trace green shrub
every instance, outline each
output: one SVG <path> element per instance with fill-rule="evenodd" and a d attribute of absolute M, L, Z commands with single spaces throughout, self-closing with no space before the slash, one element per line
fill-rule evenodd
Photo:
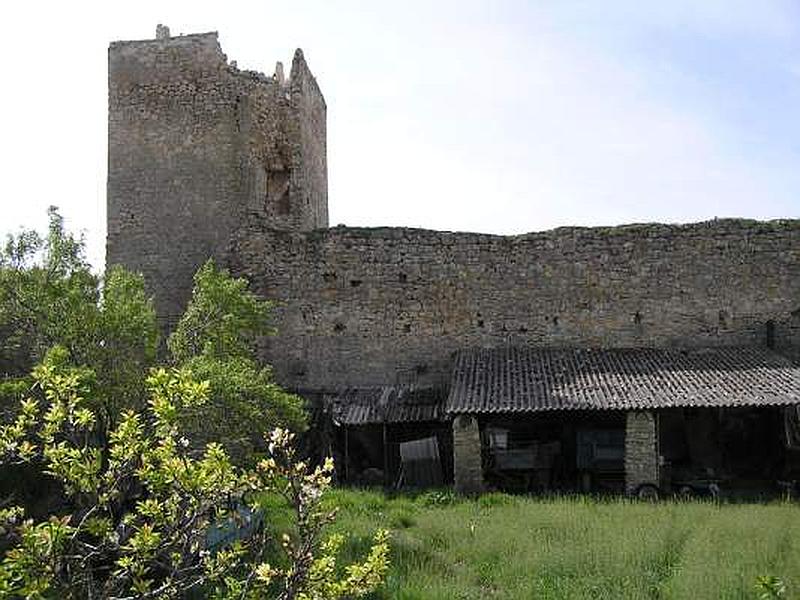
<path fill-rule="evenodd" d="M 374 537 L 364 560 L 341 568 L 337 563 L 345 538 L 342 534 L 323 535 L 335 513 L 322 509 L 321 502 L 330 484 L 333 462 L 312 469 L 295 457 L 292 433 L 276 428 L 269 438 L 268 456 L 253 469 L 237 469 L 220 444 L 210 443 L 198 453 L 181 433 L 180 416 L 185 408 L 202 405 L 208 398 L 209 382 L 197 382 L 187 370 L 155 370 L 147 380 L 150 397 L 147 412 L 126 411 L 106 439 L 93 435 L 98 418 L 90 407 L 94 373 L 65 365 L 63 350 L 54 350 L 33 373 L 40 396 L 24 399 L 15 421 L 0 428 L 0 462 L 37 465 L 62 484 L 71 509 L 37 522 L 26 517 L 22 507 L 0 508 L 0 547 L 6 548 L 0 562 L 0 598 L 180 598 L 195 590 L 215 598 L 332 599 L 364 595 L 381 584 L 388 564 L 388 537 L 382 529 Z M 267 527 L 258 527 L 258 503 L 273 510 L 279 519 L 266 512 Z M 287 514 L 292 516 L 286 529 L 281 527 Z M 279 551 L 278 561 L 267 561 Z"/>

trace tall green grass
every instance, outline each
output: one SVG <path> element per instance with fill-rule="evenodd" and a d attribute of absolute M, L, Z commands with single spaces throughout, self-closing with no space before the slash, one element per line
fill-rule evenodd
<path fill-rule="evenodd" d="M 447 493 L 392 497 L 369 491 L 336 490 L 329 500 L 341 508 L 335 529 L 351 535 L 345 552 L 351 560 L 365 553 L 375 528 L 386 527 L 393 531 L 391 567 L 385 587 L 373 597 L 409 600 L 503 598 L 580 599 L 722 599 L 759 598 L 755 583 L 759 575 L 778 575 L 786 584 L 790 598 L 800 598 L 800 507 L 786 503 L 742 505 L 687 502 L 638 503 L 622 499 L 598 500 L 586 497 L 538 499 L 492 494 L 473 500 L 457 500 Z"/>

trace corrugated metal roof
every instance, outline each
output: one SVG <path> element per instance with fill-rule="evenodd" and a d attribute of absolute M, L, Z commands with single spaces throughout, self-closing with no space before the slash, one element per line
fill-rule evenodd
<path fill-rule="evenodd" d="M 443 418 L 445 394 L 442 389 L 395 386 L 387 387 L 361 388 L 347 388 L 338 392 L 325 394 L 324 398 L 325 406 L 329 408 L 335 423 L 350 425 L 414 422 L 439 420 Z"/>
<path fill-rule="evenodd" d="M 449 414 L 470 413 L 530 412 L 556 410 L 627 409 L 673 407 L 720 407 L 800 404 L 800 370 L 787 359 L 764 348 L 750 347 L 729 347 L 694 349 L 555 349 L 528 347 L 503 347 L 492 349 L 469 349 L 457 353 L 446 408 Z"/>

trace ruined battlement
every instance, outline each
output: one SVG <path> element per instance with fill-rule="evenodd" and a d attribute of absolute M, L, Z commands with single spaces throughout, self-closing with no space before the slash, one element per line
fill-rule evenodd
<path fill-rule="evenodd" d="M 191 74 L 196 76 L 201 71 L 211 72 L 223 70 L 229 67 L 226 55 L 222 51 L 218 38 L 218 32 L 210 32 L 177 36 L 156 37 L 152 39 L 121 41 L 111 42 L 109 46 L 109 56 L 112 61 L 128 61 L 127 69 L 132 69 L 138 66 L 141 70 L 131 74 L 131 80 L 140 81 L 163 81 L 172 77 Z M 115 70 L 122 66 L 115 64 Z"/>
<path fill-rule="evenodd" d="M 223 52 L 216 31 L 194 34 L 171 36 L 168 28 L 159 25 L 155 39 L 112 41 L 109 46 L 109 57 L 115 61 L 115 70 L 138 70 L 132 79 L 138 86 L 150 82 L 161 82 L 173 79 L 195 79 L 202 74 L 212 74 L 222 71 L 246 81 L 257 82 L 268 86 L 277 84 L 281 88 L 291 88 L 291 75 L 286 77 L 282 62 L 277 62 L 273 75 L 269 76 L 260 71 L 239 69 L 236 61 L 229 61 Z M 293 64 L 294 76 L 300 83 L 310 85 L 324 106 L 324 98 L 315 79 L 306 65 L 301 49 L 296 49 Z M 111 79 L 109 83 L 120 83 Z"/>

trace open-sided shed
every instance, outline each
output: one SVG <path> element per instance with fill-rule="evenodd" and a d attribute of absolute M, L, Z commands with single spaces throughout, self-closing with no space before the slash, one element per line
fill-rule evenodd
<path fill-rule="evenodd" d="M 341 475 L 345 481 L 361 483 L 381 483 L 385 485 L 414 484 L 440 484 L 452 478 L 451 437 L 444 409 L 445 391 L 440 388 L 408 386 L 385 386 L 365 388 L 346 388 L 324 395 L 324 406 L 338 432 L 338 446 L 341 450 Z M 435 448 L 437 452 L 431 452 L 420 454 L 420 448 Z"/>
<path fill-rule="evenodd" d="M 530 469 L 537 469 L 536 460 L 545 444 L 562 443 L 562 455 L 585 484 L 587 474 L 577 467 L 619 457 L 620 476 L 628 493 L 643 490 L 645 486 L 664 487 L 704 479 L 712 482 L 735 476 L 744 463 L 733 457 L 756 453 L 771 464 L 761 466 L 776 479 L 790 475 L 791 461 L 786 452 L 786 424 L 796 410 L 782 410 L 800 405 L 800 369 L 782 355 L 762 347 L 726 347 L 683 349 L 630 348 L 604 349 L 561 349 L 513 346 L 489 349 L 473 348 L 456 353 L 445 412 L 453 416 L 455 478 L 456 488 L 467 491 L 483 489 L 486 474 L 507 451 L 529 448 Z M 515 447 L 508 440 L 498 445 L 496 432 L 505 430 L 522 442 Z M 538 468 L 549 468 L 543 458 Z M 568 452 L 564 444 L 574 445 Z M 559 427 L 560 437 L 552 432 Z"/>

